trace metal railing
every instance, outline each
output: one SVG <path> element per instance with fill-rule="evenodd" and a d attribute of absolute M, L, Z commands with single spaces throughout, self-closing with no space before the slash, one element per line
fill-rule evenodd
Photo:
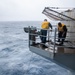
<path fill-rule="evenodd" d="M 75 49 L 75 42 L 73 40 L 73 44 L 71 41 L 67 40 L 67 43 L 69 44 L 70 42 L 71 45 L 67 45 L 67 44 L 65 45 L 59 46 L 61 45 L 56 45 L 57 39 L 59 39 L 61 38 L 58 38 L 57 32 L 58 34 L 57 28 L 56 28 L 52 30 L 48 29 L 44 29 L 47 30 L 47 36 L 44 36 L 39 33 L 41 29 L 39 28 L 34 28 L 28 27 L 29 35 L 29 47 L 32 46 L 33 46 L 38 43 L 43 44 L 41 45 L 46 45 L 49 49 L 50 46 L 53 47 L 53 53 L 55 53 L 55 48 L 58 47 L 68 48 L 72 48 Z M 40 36 L 41 36 L 45 37 L 49 40 L 47 41 L 52 43 L 47 45 L 45 43 L 41 43 Z M 40 41 L 36 42 L 39 38 Z M 52 33 L 52 35 L 49 34 Z M 69 33 L 68 31 L 67 33 Z M 61 40 L 62 39 L 63 39 L 62 37 Z M 38 36 L 39 36 L 39 37 L 38 38 Z M 68 37 L 68 36 L 67 35 L 67 37 Z M 37 38 L 36 39 L 36 37 L 37 37 Z M 52 45 L 51 46 L 51 44 L 52 44 Z M 35 47 L 36 47 L 36 46 L 35 45 Z"/>

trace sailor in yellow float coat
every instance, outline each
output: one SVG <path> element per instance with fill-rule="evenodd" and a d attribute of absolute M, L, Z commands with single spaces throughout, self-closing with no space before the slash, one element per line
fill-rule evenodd
<path fill-rule="evenodd" d="M 64 32 L 63 31 L 64 24 L 60 24 L 62 25 L 58 25 L 58 31 Z"/>
<path fill-rule="evenodd" d="M 52 24 L 51 26 L 50 22 L 46 21 L 48 20 L 46 18 L 43 23 L 42 21 L 41 29 L 42 27 L 41 31 L 41 35 L 44 35 L 39 38 L 41 38 L 41 42 L 44 43 L 46 43 L 46 37 L 42 37 L 45 36 L 47 36 L 47 30 L 43 30 L 45 29 L 49 29 L 49 26 L 52 30 Z"/>
<path fill-rule="evenodd" d="M 58 43 L 59 41 L 61 46 L 62 45 L 66 37 L 67 32 L 67 28 L 66 25 L 65 25 L 60 22 L 58 24 Z"/>

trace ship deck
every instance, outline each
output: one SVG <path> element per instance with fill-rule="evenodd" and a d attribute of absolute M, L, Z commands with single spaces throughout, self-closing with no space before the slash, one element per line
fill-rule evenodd
<path fill-rule="evenodd" d="M 60 46 L 58 41 L 57 43 L 56 41 L 55 48 L 55 52 L 54 50 L 54 46 L 53 42 L 46 42 L 45 46 L 44 47 L 41 43 L 37 43 L 34 45 L 30 45 L 44 50 L 51 52 L 58 53 L 75 53 L 75 43 L 74 43 L 67 41 L 68 42 L 64 42 L 64 44 Z"/>

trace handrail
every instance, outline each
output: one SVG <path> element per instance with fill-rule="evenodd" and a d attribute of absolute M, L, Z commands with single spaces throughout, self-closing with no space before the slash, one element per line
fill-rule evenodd
<path fill-rule="evenodd" d="M 52 37 L 54 37 L 54 43 L 52 44 L 53 46 L 52 47 L 53 47 L 53 53 L 55 53 L 55 49 L 56 47 L 60 47 L 60 48 L 63 47 L 63 48 L 75 48 L 75 46 L 74 45 L 70 45 L 68 46 L 68 45 L 67 46 L 63 45 L 63 46 L 56 45 L 56 39 L 58 39 L 56 33 L 57 33 L 57 29 L 55 28 L 55 32 L 54 29 L 51 31 L 54 32 L 54 36 L 50 36 L 49 34 L 48 36 L 44 36 L 40 34 L 36 34 L 36 33 L 31 33 L 31 31 L 30 31 L 30 27 L 29 27 L 29 47 L 31 42 L 31 41 L 35 43 L 36 42 L 36 40 L 32 40 L 32 39 L 30 39 L 31 36 L 43 36 L 43 37 L 46 37 L 51 40 L 50 38 Z M 51 33 L 49 32 L 49 29 L 45 29 L 46 30 L 48 31 L 48 34 Z M 46 44 L 43 43 L 40 43 L 40 44 L 46 45 Z M 50 45 L 47 45 L 47 47 L 50 47 Z M 36 29 L 39 29 L 39 28 L 36 28 Z M 44 30 L 44 29 L 43 30 Z M 36 38 L 37 39 L 37 38 Z M 53 39 L 53 38 L 52 38 Z M 63 39 L 63 38 L 62 39 Z"/>

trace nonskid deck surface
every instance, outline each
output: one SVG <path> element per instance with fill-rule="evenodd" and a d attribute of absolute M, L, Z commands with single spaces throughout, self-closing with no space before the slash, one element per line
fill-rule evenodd
<path fill-rule="evenodd" d="M 58 53 L 75 53 L 75 43 L 73 42 L 68 42 L 70 41 L 64 42 L 64 44 L 63 45 L 59 45 L 59 42 L 56 42 L 55 45 L 55 51 L 54 48 L 54 43 L 50 41 L 51 42 L 46 42 L 46 44 L 44 45 L 40 43 L 36 43 L 35 45 L 30 45 L 44 50 L 51 52 Z"/>

